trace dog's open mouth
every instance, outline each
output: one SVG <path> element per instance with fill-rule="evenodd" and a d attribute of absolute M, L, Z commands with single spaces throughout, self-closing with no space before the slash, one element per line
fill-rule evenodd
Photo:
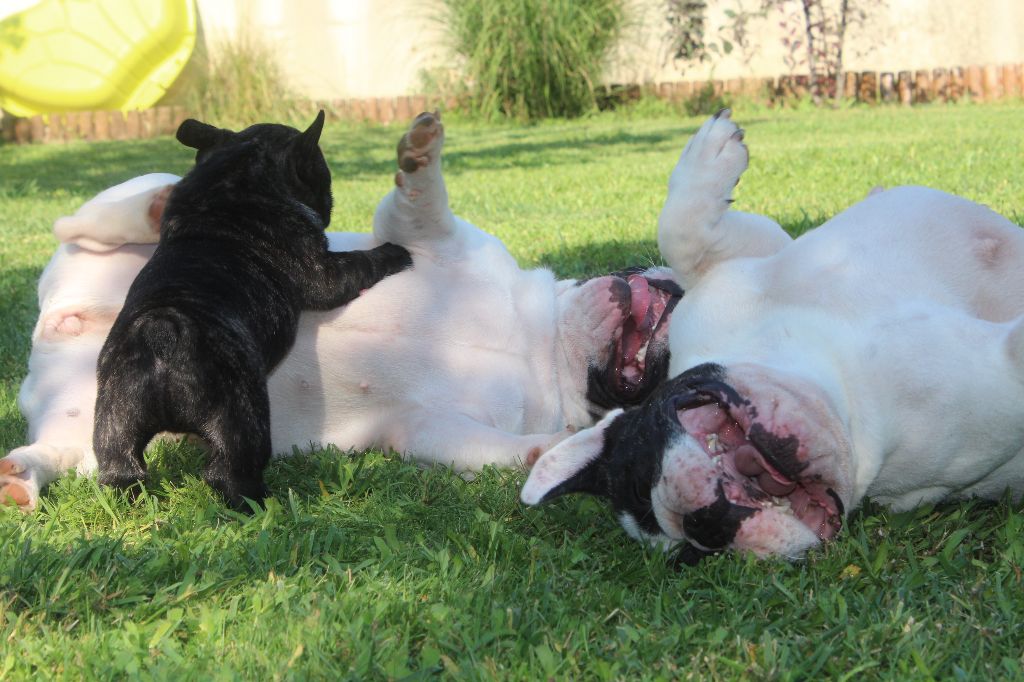
<path fill-rule="evenodd" d="M 842 529 L 843 505 L 837 494 L 821 476 L 808 473 L 806 459 L 798 457 L 798 444 L 794 437 L 781 437 L 765 430 L 763 426 L 749 418 L 744 410 L 731 408 L 732 401 L 714 393 L 694 392 L 682 396 L 676 406 L 678 418 L 684 430 L 698 442 L 714 463 L 722 489 L 729 503 L 749 509 L 760 510 L 771 508 L 790 513 L 823 540 L 829 540 Z"/>
<path fill-rule="evenodd" d="M 626 278 L 631 294 L 629 314 L 622 326 L 622 335 L 616 343 L 613 369 L 615 390 L 623 395 L 638 393 L 646 375 L 648 356 L 651 347 L 660 337 L 664 326 L 683 293 L 673 281 L 650 279 L 638 274 L 631 274 Z"/>

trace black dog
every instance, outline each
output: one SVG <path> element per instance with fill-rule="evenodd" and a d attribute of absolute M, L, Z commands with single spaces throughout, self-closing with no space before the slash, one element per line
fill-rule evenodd
<path fill-rule="evenodd" d="M 136 278 L 99 356 L 94 442 L 101 483 L 127 488 L 145 479 L 144 449 L 153 436 L 164 431 L 197 434 L 208 442 L 211 451 L 203 478 L 235 508 L 244 509 L 244 497 L 260 502 L 266 496 L 262 473 L 272 454 L 267 376 L 293 344 L 301 309 L 327 310 L 345 304 L 383 278 L 412 265 L 406 249 L 388 243 L 368 251 L 329 253 L 325 233 L 332 206 L 330 173 L 318 144 L 325 116 L 322 111 L 306 132 L 275 124 L 258 124 L 236 133 L 190 119 L 180 125 L 176 139 L 197 151 L 195 167 L 174 187 L 163 215 L 160 240 L 153 256 Z"/>

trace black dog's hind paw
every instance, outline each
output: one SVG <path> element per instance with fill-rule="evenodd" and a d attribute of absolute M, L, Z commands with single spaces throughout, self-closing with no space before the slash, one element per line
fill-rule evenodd
<path fill-rule="evenodd" d="M 126 493 L 129 499 L 133 501 L 136 500 L 145 487 L 145 476 L 140 476 L 128 473 L 107 473 L 100 475 L 98 480 L 101 485 L 108 486 L 115 488 Z"/>
<path fill-rule="evenodd" d="M 260 508 L 265 506 L 264 502 L 269 493 L 263 481 L 258 479 L 224 479 L 207 477 L 205 482 L 222 495 L 227 505 L 235 511 L 252 514 L 255 510 L 250 501 Z"/>

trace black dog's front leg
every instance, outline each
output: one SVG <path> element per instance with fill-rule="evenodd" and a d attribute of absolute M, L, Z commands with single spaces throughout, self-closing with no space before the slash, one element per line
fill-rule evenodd
<path fill-rule="evenodd" d="M 312 278 L 306 290 L 305 308 L 321 310 L 330 309 L 344 305 L 358 297 L 361 291 L 369 288 L 388 276 L 402 271 L 412 266 L 412 259 L 406 248 L 390 243 L 386 243 L 372 249 L 363 251 L 332 252 L 328 254 L 327 264 L 324 270 L 320 270 L 321 277 Z"/>

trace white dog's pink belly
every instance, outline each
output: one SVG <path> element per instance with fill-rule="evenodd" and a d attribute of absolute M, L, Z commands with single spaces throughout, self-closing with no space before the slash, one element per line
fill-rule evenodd
<path fill-rule="evenodd" d="M 23 414 L 31 415 L 29 422 L 29 442 L 44 442 L 56 445 L 75 445 L 88 447 L 92 444 L 93 414 L 96 391 L 96 357 L 105 338 L 104 334 L 85 339 L 70 339 L 54 342 L 37 343 L 30 359 L 29 372 L 19 394 L 19 406 Z"/>

